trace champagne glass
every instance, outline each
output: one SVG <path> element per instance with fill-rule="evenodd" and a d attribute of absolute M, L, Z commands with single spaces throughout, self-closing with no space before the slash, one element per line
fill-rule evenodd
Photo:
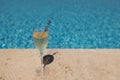
<path fill-rule="evenodd" d="M 40 70 L 42 70 L 43 72 L 44 68 L 43 61 L 42 60 L 44 52 L 45 48 L 46 49 L 48 42 L 48 29 L 47 29 L 44 27 L 37 27 L 33 29 L 33 38 L 34 44 L 39 51 L 40 51 L 41 59 L 41 66 Z"/>

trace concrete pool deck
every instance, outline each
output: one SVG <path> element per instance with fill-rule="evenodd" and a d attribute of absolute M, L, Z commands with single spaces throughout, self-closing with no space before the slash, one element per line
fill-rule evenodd
<path fill-rule="evenodd" d="M 120 78 L 120 49 L 48 49 L 44 52 L 48 54 L 51 54 L 55 52 L 59 52 L 54 56 L 54 61 L 46 67 L 46 68 L 42 76 L 41 77 L 41 73 L 35 71 L 38 69 L 40 65 L 40 58 L 38 50 L 34 49 L 0 49 L 0 80 L 119 80 Z"/>

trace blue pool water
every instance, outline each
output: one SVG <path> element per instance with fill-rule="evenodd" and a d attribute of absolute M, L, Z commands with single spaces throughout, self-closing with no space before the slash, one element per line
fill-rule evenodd
<path fill-rule="evenodd" d="M 49 41 L 48 48 L 120 48 L 120 0 L 0 0 L 0 48 L 34 48 L 34 47 L 32 39 L 32 29 L 37 26 L 45 26 L 47 21 L 50 17 L 53 17 L 52 23 L 49 27 Z"/>

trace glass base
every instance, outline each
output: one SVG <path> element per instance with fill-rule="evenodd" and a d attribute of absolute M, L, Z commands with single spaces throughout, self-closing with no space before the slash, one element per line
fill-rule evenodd
<path fill-rule="evenodd" d="M 45 69 L 43 64 L 42 66 L 36 69 L 36 72 L 39 73 L 43 72 Z"/>

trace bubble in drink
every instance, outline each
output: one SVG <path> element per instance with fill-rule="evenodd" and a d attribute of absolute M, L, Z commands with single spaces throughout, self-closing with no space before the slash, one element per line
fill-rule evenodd
<path fill-rule="evenodd" d="M 37 49 L 38 48 L 40 51 L 44 51 L 42 50 L 46 49 L 48 42 L 48 31 L 44 32 L 35 32 L 33 33 L 33 37 L 34 43 Z"/>

